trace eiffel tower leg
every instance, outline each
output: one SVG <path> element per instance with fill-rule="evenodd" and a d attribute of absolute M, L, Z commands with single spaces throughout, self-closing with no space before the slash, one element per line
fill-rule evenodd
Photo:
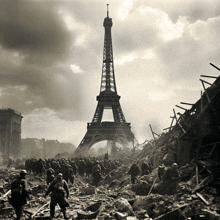
<path fill-rule="evenodd" d="M 120 105 L 119 103 L 119 101 L 117 105 L 113 105 L 112 108 L 114 120 L 116 122 L 126 123 L 125 117 L 124 116 Z"/>
<path fill-rule="evenodd" d="M 91 146 L 92 146 L 91 143 L 94 137 L 90 135 L 88 131 L 87 132 L 81 142 L 80 145 L 79 145 L 74 153 L 74 156 L 79 157 L 84 157 L 88 156 L 88 152 Z"/>
<path fill-rule="evenodd" d="M 131 143 L 133 143 L 134 137 L 133 133 L 131 132 L 130 125 L 129 123 L 125 123 L 105 122 L 100 123 L 89 123 L 87 128 L 87 132 L 78 147 L 74 153 L 74 156 L 78 157 L 83 156 L 88 156 L 88 152 L 91 147 L 95 144 L 101 141 L 105 141 L 108 140 L 116 142 L 120 144 L 125 147 L 129 147 L 127 146 Z"/>

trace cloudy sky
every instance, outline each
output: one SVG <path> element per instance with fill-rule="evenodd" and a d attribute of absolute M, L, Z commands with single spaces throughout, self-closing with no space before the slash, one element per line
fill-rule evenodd
<path fill-rule="evenodd" d="M 109 4 L 109 14 L 113 21 L 112 34 L 114 64 L 117 92 L 121 96 L 120 103 L 127 122 L 131 122 L 131 128 L 139 143 L 152 138 L 149 125 L 150 123 L 155 133 L 160 134 L 170 125 L 173 109 L 182 113 L 182 109 L 175 107 L 176 104 L 188 109 L 189 106 L 179 104 L 181 102 L 194 103 L 200 98 L 200 94 L 203 89 L 200 80 L 202 75 L 218 76 L 220 72 L 208 64 L 211 63 L 220 67 L 220 0 L 214 0 L 94 0 L 1 0 L 0 15 L 0 82 L 1 108 L 11 108 L 23 114 L 22 127 L 22 138 L 35 138 L 56 139 L 61 142 L 70 142 L 78 146 L 86 132 L 88 122 L 91 122 L 97 105 L 96 96 L 99 95 L 102 70 L 102 64 L 104 40 L 104 32 L 103 21 L 106 16 L 106 4 Z M 102 120 L 111 120 L 111 114 L 106 111 Z M 213 79 L 203 79 L 213 83 Z"/>

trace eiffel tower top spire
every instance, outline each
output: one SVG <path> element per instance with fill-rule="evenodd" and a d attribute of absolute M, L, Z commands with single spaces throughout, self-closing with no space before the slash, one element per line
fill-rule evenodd
<path fill-rule="evenodd" d="M 109 4 L 107 4 L 107 16 L 104 20 L 103 25 L 105 29 L 104 49 L 103 50 L 103 57 L 102 74 L 100 91 L 100 95 L 104 93 L 106 94 L 113 93 L 117 94 L 115 79 L 114 71 L 113 56 L 112 41 L 111 32 L 112 22 L 112 18 L 109 18 L 109 12 L 108 8 Z"/>
<path fill-rule="evenodd" d="M 109 4 L 107 4 L 107 17 L 109 17 L 109 13 L 108 8 Z"/>

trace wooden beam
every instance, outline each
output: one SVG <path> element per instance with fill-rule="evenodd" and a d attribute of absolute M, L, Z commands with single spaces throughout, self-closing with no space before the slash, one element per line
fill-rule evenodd
<path fill-rule="evenodd" d="M 205 82 L 201 81 L 205 92 L 209 103 L 211 102 L 205 87 L 204 84 L 204 83 Z"/>
<path fill-rule="evenodd" d="M 162 130 L 167 130 L 172 128 L 173 127 L 175 126 L 170 126 L 172 127 L 169 127 Z"/>
<path fill-rule="evenodd" d="M 212 85 L 212 83 L 210 83 L 204 80 L 201 79 L 199 80 L 210 85 Z"/>
<path fill-rule="evenodd" d="M 202 95 L 203 97 L 203 92 L 201 90 L 201 113 L 203 109 L 203 100 Z"/>
<path fill-rule="evenodd" d="M 153 137 L 155 139 L 154 133 L 152 129 L 151 124 L 149 124 Z"/>
<path fill-rule="evenodd" d="M 216 66 L 214 64 L 210 63 L 210 65 L 211 65 L 215 68 L 220 71 L 220 69 Z"/>
<path fill-rule="evenodd" d="M 202 77 L 213 78 L 217 78 L 219 77 L 213 76 L 201 75 L 199 76 Z"/>
<path fill-rule="evenodd" d="M 198 186 L 199 182 L 199 178 L 198 165 L 196 165 L 196 183 Z"/>
<path fill-rule="evenodd" d="M 148 194 L 149 196 L 156 182 L 157 178 L 158 177 L 156 177 L 152 185 Z"/>
<path fill-rule="evenodd" d="M 184 108 L 180 106 L 176 105 L 175 106 L 182 109 L 186 111 L 187 109 Z"/>
<path fill-rule="evenodd" d="M 161 135 L 156 134 L 158 133 L 153 132 L 155 135 L 159 136 Z"/>
<path fill-rule="evenodd" d="M 182 102 L 179 103 L 181 104 L 190 105 L 194 105 L 194 104 Z"/>
<path fill-rule="evenodd" d="M 185 134 L 186 132 L 178 120 L 176 116 L 175 110 L 173 109 L 174 114 L 176 121 L 183 131 Z"/>
<path fill-rule="evenodd" d="M 206 205 L 210 205 L 210 204 L 200 193 L 196 193 L 196 194 Z"/>
<path fill-rule="evenodd" d="M 175 118 L 175 117 L 172 117 L 172 119 L 169 129 L 169 133 L 170 131 L 173 126 L 172 127 L 173 123 L 173 122 Z"/>
<path fill-rule="evenodd" d="M 211 150 L 208 155 L 208 157 L 211 156 L 211 155 L 215 149 L 216 147 L 216 143 Z"/>
<path fill-rule="evenodd" d="M 1 197 L 3 198 L 7 196 L 7 195 L 11 193 L 11 190 L 10 190 Z"/>
<path fill-rule="evenodd" d="M 51 203 L 49 202 L 48 202 L 45 204 L 36 211 L 31 217 L 33 219 L 36 214 L 40 212 L 38 211 L 40 211 L 45 207 Z"/>
<path fill-rule="evenodd" d="M 220 140 L 219 142 L 215 142 L 210 144 L 203 145 L 200 147 L 204 147 L 216 144 L 220 143 Z"/>

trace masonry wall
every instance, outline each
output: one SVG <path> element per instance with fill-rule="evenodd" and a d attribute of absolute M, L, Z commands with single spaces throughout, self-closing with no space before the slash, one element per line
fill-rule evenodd
<path fill-rule="evenodd" d="M 21 124 L 22 118 L 21 114 L 17 112 L 12 109 L 1 109 L 0 112 L 0 152 L 3 158 L 13 157 L 16 158 L 20 157 L 21 153 Z"/>

